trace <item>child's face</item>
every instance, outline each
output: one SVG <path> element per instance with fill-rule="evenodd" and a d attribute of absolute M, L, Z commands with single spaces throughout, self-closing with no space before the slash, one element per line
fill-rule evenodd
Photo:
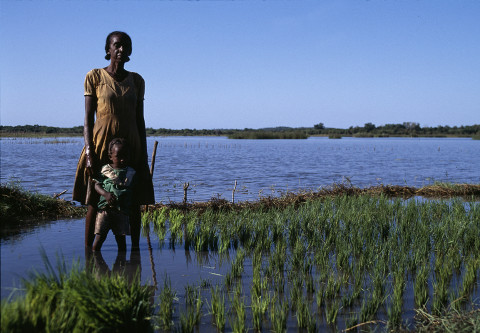
<path fill-rule="evenodd" d="M 117 168 L 123 168 L 127 166 L 128 160 L 128 154 L 127 149 L 123 148 L 125 147 L 121 145 L 114 145 L 110 158 L 112 162 L 112 167 Z"/>

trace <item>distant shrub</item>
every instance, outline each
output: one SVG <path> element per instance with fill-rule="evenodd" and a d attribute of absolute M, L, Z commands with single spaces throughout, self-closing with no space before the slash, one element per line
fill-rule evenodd
<path fill-rule="evenodd" d="M 243 131 L 241 132 L 237 132 L 232 134 L 227 137 L 230 139 L 307 139 L 308 135 L 303 131 L 286 131 L 282 132 L 282 131 L 278 132 L 268 131 Z"/>
<path fill-rule="evenodd" d="M 331 134 L 327 137 L 330 139 L 340 139 L 343 137 L 339 134 Z"/>

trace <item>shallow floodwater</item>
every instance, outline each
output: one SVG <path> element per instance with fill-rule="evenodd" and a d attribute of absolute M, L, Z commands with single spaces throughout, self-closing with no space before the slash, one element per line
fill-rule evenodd
<path fill-rule="evenodd" d="M 187 284 L 197 284 L 203 280 L 212 284 L 222 281 L 229 267 L 228 263 L 222 265 L 220 258 L 213 254 L 190 251 L 185 251 L 183 247 L 171 249 L 168 244 L 160 243 L 157 236 L 152 232 L 150 236 L 150 248 L 146 235 L 141 236 L 140 249 L 139 253 L 128 251 L 124 257 L 118 255 L 117 247 L 113 234 L 109 234 L 104 244 L 100 255 L 94 255 L 90 252 L 84 250 L 84 219 L 65 219 L 51 222 L 21 234 L 1 239 L 1 298 L 7 297 L 16 287 L 20 287 L 21 277 L 27 277 L 32 270 L 45 271 L 44 259 L 42 253 L 46 254 L 52 265 L 56 267 L 58 258 L 69 266 L 75 263 L 85 266 L 86 259 L 91 259 L 97 268 L 104 272 L 127 269 L 127 274 L 135 274 L 136 269 L 140 269 L 142 281 L 153 286 L 158 285 L 162 288 L 166 273 L 171 278 L 172 288 L 182 291 Z M 130 240 L 128 236 L 126 246 L 130 249 Z"/>

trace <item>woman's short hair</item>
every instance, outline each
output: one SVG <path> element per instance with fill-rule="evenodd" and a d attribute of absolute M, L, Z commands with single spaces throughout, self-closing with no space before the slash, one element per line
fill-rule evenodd
<path fill-rule="evenodd" d="M 107 35 L 105 46 L 105 51 L 106 53 L 105 58 L 106 60 L 110 60 L 111 56 L 108 52 L 110 47 L 111 39 L 114 36 L 120 36 L 124 38 L 126 42 L 126 46 L 128 50 L 127 52 L 127 60 L 125 61 L 129 61 L 129 57 L 128 56 L 130 56 L 132 52 L 132 41 L 130 37 L 127 33 L 120 31 L 114 31 Z"/>

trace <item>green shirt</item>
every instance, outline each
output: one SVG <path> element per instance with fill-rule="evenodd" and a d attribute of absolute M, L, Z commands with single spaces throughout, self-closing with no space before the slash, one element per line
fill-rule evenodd
<path fill-rule="evenodd" d="M 115 169 L 108 164 L 102 167 L 100 175 L 94 180 L 102 186 L 104 190 L 113 194 L 118 198 L 114 206 L 109 205 L 104 196 L 100 196 L 100 200 L 98 204 L 99 209 L 113 208 L 118 210 L 125 214 L 129 215 L 130 214 L 133 197 L 132 196 L 133 191 L 135 171 L 133 168 L 129 167 L 119 169 Z"/>

